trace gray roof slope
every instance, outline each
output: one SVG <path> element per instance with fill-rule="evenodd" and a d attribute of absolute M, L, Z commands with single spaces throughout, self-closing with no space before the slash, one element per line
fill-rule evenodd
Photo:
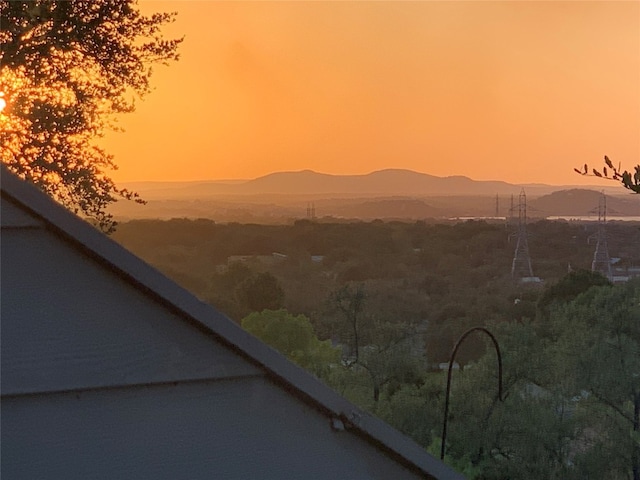
<path fill-rule="evenodd" d="M 427 478 L 459 480 L 465 478 L 429 454 L 420 446 L 384 422 L 359 409 L 311 375 L 289 361 L 283 356 L 245 331 L 210 305 L 204 303 L 102 233 L 57 203 L 34 186 L 18 178 L 3 165 L 0 170 L 0 181 L 2 197 L 28 211 L 42 220 L 49 229 L 129 282 L 208 334 L 212 334 L 224 344 L 245 358 L 265 369 L 268 375 L 290 393 L 323 413 L 332 419 L 339 420 L 349 429 L 407 466 L 425 474 Z"/>

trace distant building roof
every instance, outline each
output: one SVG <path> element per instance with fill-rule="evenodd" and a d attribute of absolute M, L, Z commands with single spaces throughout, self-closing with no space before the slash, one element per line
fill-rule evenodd
<path fill-rule="evenodd" d="M 536 284 L 544 283 L 542 282 L 544 281 L 540 278 L 535 276 L 533 277 L 522 277 L 520 280 L 521 283 Z"/>

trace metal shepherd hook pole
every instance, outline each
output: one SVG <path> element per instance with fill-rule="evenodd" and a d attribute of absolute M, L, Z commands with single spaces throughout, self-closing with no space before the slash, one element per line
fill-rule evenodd
<path fill-rule="evenodd" d="M 502 387 L 502 361 L 500 349 L 497 341 L 495 337 L 490 331 L 483 327 L 473 327 L 467 331 L 459 338 L 452 351 L 449 362 L 448 368 L 444 415 L 440 458 L 443 460 L 445 455 L 445 450 L 447 427 L 449 404 L 450 391 L 451 387 L 452 368 L 456 354 L 461 344 L 469 334 L 475 331 L 481 331 L 485 333 L 491 338 L 496 350 L 498 362 L 498 399 L 503 402 Z"/>

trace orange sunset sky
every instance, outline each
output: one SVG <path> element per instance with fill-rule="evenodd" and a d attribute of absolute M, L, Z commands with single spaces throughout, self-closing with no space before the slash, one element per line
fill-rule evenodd
<path fill-rule="evenodd" d="M 358 174 L 386 168 L 405 168 L 440 176 L 465 175 L 478 180 L 503 180 L 516 183 L 597 184 L 573 173 L 573 167 L 586 163 L 600 167 L 604 153 L 627 169 L 640 162 L 640 2 L 472 1 L 357 1 L 221 2 L 215 1 L 141 1 L 142 12 L 178 11 L 177 21 L 165 29 L 165 38 L 184 36 L 180 62 L 154 68 L 153 92 L 137 104 L 136 112 L 119 118 L 125 133 L 109 133 L 102 142 L 113 155 L 120 169 L 112 174 L 116 181 L 252 178 L 275 171 L 310 169 L 325 173 Z"/>

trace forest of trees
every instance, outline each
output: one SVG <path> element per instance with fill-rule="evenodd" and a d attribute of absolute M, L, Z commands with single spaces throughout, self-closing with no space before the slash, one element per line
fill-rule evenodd
<path fill-rule="evenodd" d="M 534 273 L 545 283 L 527 287 L 511 279 L 510 270 L 515 244 L 508 225 L 478 221 L 442 224 L 373 221 L 347 224 L 324 224 L 301 220 L 289 225 L 218 224 L 209 220 L 174 219 L 169 221 L 141 220 L 121 224 L 115 239 L 354 402 L 409 435 L 435 455 L 440 452 L 446 374 L 438 366 L 448 360 L 453 345 L 463 332 L 474 326 L 487 326 L 500 342 L 504 365 L 504 402 L 497 399 L 495 353 L 481 336 L 471 335 L 457 353 L 460 370 L 454 371 L 445 460 L 470 478 L 491 479 L 640 478 L 640 279 L 614 286 L 605 278 L 589 271 L 595 246 L 590 241 L 597 225 L 565 222 L 538 221 L 529 225 L 529 245 Z M 609 250 L 620 268 L 640 266 L 640 227 L 629 222 L 609 222 Z"/>

